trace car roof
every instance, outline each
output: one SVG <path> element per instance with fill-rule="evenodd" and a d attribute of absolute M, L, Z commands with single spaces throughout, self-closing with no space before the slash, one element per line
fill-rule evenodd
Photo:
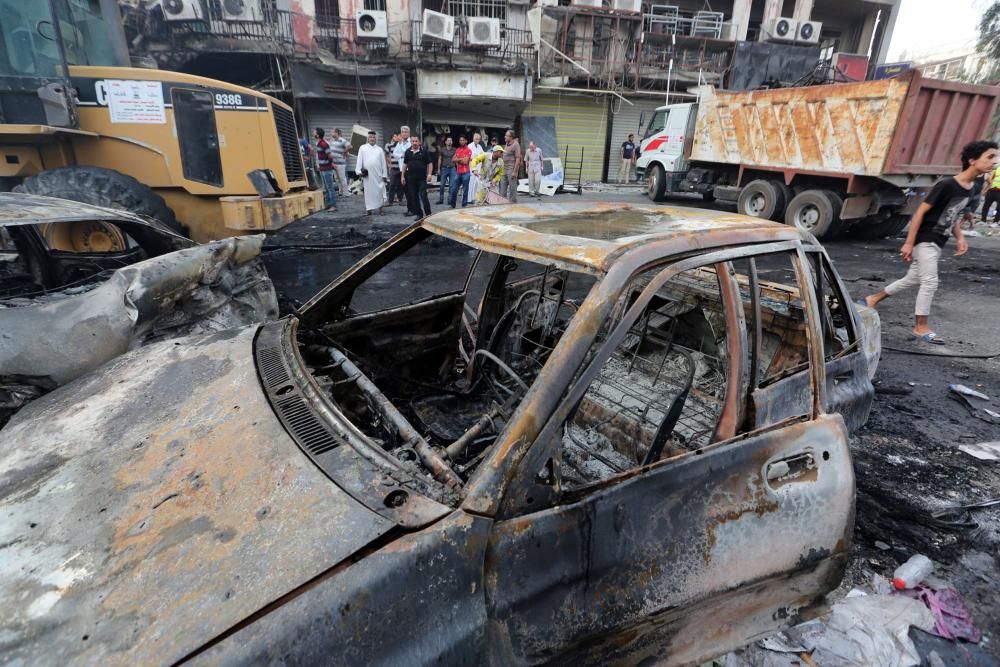
<path fill-rule="evenodd" d="M 75 221 L 96 220 L 118 222 L 126 222 L 150 226 L 155 226 L 148 221 L 134 214 L 124 211 L 53 197 L 24 193 L 6 192 L 0 194 L 0 226 L 29 225 Z"/>
<path fill-rule="evenodd" d="M 420 224 L 428 231 L 487 251 L 542 263 L 552 263 L 567 269 L 597 274 L 606 273 L 614 263 L 649 255 L 650 251 L 665 257 L 695 250 L 725 246 L 806 238 L 796 228 L 739 214 L 675 206 L 645 205 L 605 202 L 580 202 L 576 203 L 516 204 L 450 210 L 430 216 Z"/>

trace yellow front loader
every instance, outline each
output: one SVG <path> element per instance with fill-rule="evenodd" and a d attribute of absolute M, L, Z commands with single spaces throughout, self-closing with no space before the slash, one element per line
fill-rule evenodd
<path fill-rule="evenodd" d="M 105 0 L 55 0 L 24 3 L 19 0 L 0 1 L 0 187 L 124 209 L 156 218 L 200 242 L 236 235 L 276 230 L 323 207 L 322 192 L 310 189 L 303 166 L 292 109 L 281 101 L 247 88 L 188 74 L 118 66 L 128 61 L 116 3 Z M 127 242 L 112 225 L 82 224 L 47 240 L 53 248 L 76 251 L 110 251 Z"/>

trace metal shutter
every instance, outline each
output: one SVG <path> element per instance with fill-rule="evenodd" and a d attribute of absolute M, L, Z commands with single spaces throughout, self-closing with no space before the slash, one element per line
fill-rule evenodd
<path fill-rule="evenodd" d="M 655 109 L 665 103 L 663 96 L 655 98 L 626 98 L 632 103 L 632 107 L 617 97 L 612 102 L 612 125 L 610 145 L 607 158 L 608 176 L 608 183 L 616 183 L 620 165 L 620 152 L 622 143 L 625 142 L 629 133 L 634 134 L 637 148 L 641 141 L 644 128 L 639 127 L 640 116 L 645 112 L 643 122 L 648 123 Z"/>
<path fill-rule="evenodd" d="M 606 149 L 608 114 L 608 103 L 605 95 L 591 95 L 563 93 L 551 94 L 536 94 L 523 116 L 554 116 L 556 123 L 556 132 L 559 148 L 559 158 L 565 158 L 568 146 L 570 163 L 579 159 L 580 149 L 584 148 L 584 166 L 582 174 L 583 181 L 601 182 L 606 158 Z M 521 141 L 525 148 L 532 137 L 523 137 Z"/>
<path fill-rule="evenodd" d="M 322 128 L 329 134 L 333 128 L 339 128 L 346 139 L 351 140 L 351 133 L 354 125 L 360 125 L 377 132 L 377 144 L 383 146 L 391 138 L 384 135 L 381 112 L 372 112 L 371 117 L 366 116 L 364 110 L 359 113 L 355 111 L 343 111 L 335 109 L 329 104 L 310 104 L 306 111 L 310 141 L 314 129 L 318 127 Z M 356 150 L 352 150 L 351 156 L 348 160 L 348 171 L 352 173 L 355 169 L 356 157 Z"/>

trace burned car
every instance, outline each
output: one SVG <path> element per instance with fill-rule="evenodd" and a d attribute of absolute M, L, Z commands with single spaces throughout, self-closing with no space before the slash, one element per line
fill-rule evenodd
<path fill-rule="evenodd" d="M 277 318 L 276 294 L 259 257 L 264 236 L 232 238 L 200 246 L 174 233 L 161 223 L 125 212 L 66 200 L 19 193 L 0 193 L 0 425 L 24 403 L 97 367 L 125 351 L 152 341 L 243 326 Z"/>
<path fill-rule="evenodd" d="M 860 316 L 822 246 L 802 231 L 741 216 L 679 208 L 594 204 L 489 207 L 445 212 L 416 223 L 354 266 L 304 305 L 296 318 L 135 349 L 27 406 L 1 433 L 2 498 L 0 593 L 6 617 L 0 655 L 13 663 L 258 664 L 516 664 L 697 663 L 818 612 L 844 572 L 852 535 L 855 486 L 847 433 L 864 422 L 871 405 L 877 315 Z"/>

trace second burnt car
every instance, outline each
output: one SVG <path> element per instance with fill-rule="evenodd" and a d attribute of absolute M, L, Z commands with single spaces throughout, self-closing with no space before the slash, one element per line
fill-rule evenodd
<path fill-rule="evenodd" d="M 0 193 L 0 427 L 10 415 L 35 397 L 91 371 L 112 358 L 142 344 L 197 333 L 205 333 L 271 320 L 278 315 L 276 294 L 260 258 L 263 235 L 231 238 L 200 245 L 180 236 L 158 221 L 122 211 L 51 197 L 17 193 Z"/>
<path fill-rule="evenodd" d="M 429 216 L 372 253 L 309 301 L 296 318 L 136 349 L 27 406 L 0 433 L 1 498 L 0 596 L 7 614 L 0 656 L 13 663 L 262 664 L 516 664 L 697 663 L 818 612 L 844 572 L 853 527 L 854 483 L 847 433 L 864 422 L 871 406 L 878 316 L 857 311 L 822 246 L 796 228 L 707 211 L 599 204 L 514 206 L 455 211 Z M 451 288 L 409 278 L 432 260 Z"/>

